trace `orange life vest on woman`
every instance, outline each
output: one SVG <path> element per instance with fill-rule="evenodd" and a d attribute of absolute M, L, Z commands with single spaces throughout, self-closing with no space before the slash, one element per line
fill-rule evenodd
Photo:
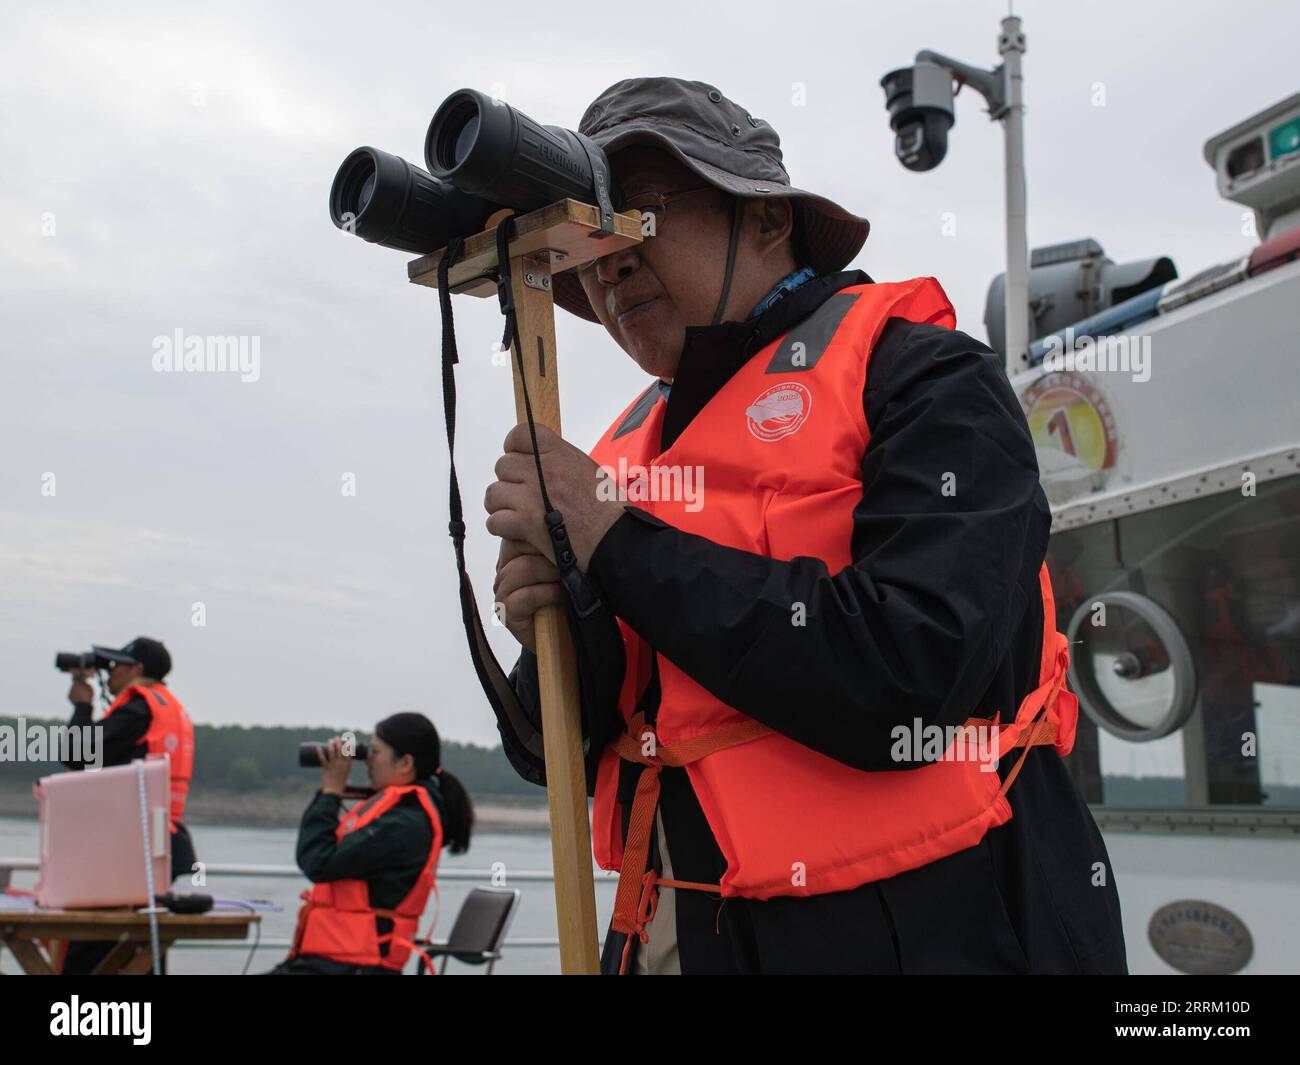
<path fill-rule="evenodd" d="M 379 966 L 400 971 L 413 950 L 420 919 L 431 891 L 436 890 L 435 870 L 444 834 L 439 816 L 424 786 L 412 785 L 386 787 L 341 817 L 335 834 L 338 841 L 374 822 L 409 794 L 415 795 L 433 826 L 433 839 L 428 858 L 410 891 L 394 910 L 372 907 L 367 880 L 353 879 L 319 883 L 301 895 L 304 899 L 289 956 L 310 955 L 359 966 Z M 376 921 L 382 917 L 393 921 L 392 931 L 380 936 Z M 387 943 L 387 953 L 381 953 L 381 946 Z"/>
<path fill-rule="evenodd" d="M 970 757 L 881 773 L 858 770 L 791 740 L 726 705 L 662 656 L 658 656 L 661 697 L 653 730 L 634 709 L 650 679 L 653 651 L 620 619 L 627 664 L 619 705 L 629 730 L 604 751 L 598 768 L 593 818 L 593 849 L 602 869 L 622 868 L 612 927 L 645 938 L 659 883 L 757 899 L 841 892 L 921 866 L 978 843 L 988 830 L 1012 817 L 1005 785 L 986 760 Z M 871 437 L 862 402 L 871 351 L 890 316 L 954 328 L 956 315 L 936 280 L 923 278 L 897 283 L 851 286 L 835 294 L 805 320 L 755 355 L 714 395 L 668 450 L 659 450 L 666 404 L 654 386 L 627 409 L 592 450 L 592 458 L 614 472 L 636 466 L 704 470 L 703 506 L 685 499 L 637 499 L 630 477 L 628 501 L 676 527 L 724 545 L 782 560 L 806 555 L 822 559 L 831 575 L 851 565 L 852 515 L 862 496 L 860 464 Z M 728 867 L 718 885 L 663 880 L 645 869 L 660 766 L 683 766 Z M 1045 623 L 1038 684 L 1008 721 L 973 719 L 965 724 L 983 726 L 993 755 L 1021 746 L 1053 743 L 1062 756 L 1072 749 L 1078 702 L 1065 687 L 1069 643 L 1058 632 L 1046 566 L 1039 571 Z M 620 759 L 643 763 L 624 846 L 617 780 Z"/>
<path fill-rule="evenodd" d="M 180 701 L 162 684 L 131 684 L 120 693 L 105 713 L 105 718 L 137 694 L 143 698 L 151 713 L 151 722 L 143 739 L 149 756 L 169 755 L 170 763 L 171 793 L 170 808 L 170 828 L 175 832 L 176 822 L 183 819 L 184 808 L 192 780 L 195 748 L 193 724 Z"/>

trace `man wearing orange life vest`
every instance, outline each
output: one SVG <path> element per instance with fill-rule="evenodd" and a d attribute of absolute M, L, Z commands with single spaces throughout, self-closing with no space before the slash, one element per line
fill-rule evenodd
<path fill-rule="evenodd" d="M 119 650 L 95 649 L 112 663 L 105 685 L 114 700 L 97 723 L 93 717 L 94 692 L 83 674 L 76 675 L 68 695 L 75 708 L 69 723 L 72 727 L 94 725 L 101 729 L 102 766 L 123 765 L 140 758 L 168 755 L 171 775 L 171 868 L 172 880 L 192 872 L 196 859 L 193 842 L 182 817 L 192 778 L 195 752 L 193 725 L 183 705 L 163 683 L 172 668 L 171 656 L 162 642 L 140 636 Z M 73 942 L 68 946 L 62 971 L 68 975 L 90 972 L 113 944 Z M 64 763 L 68 769 L 86 769 L 86 762 Z"/>
<path fill-rule="evenodd" d="M 562 514 L 578 570 L 599 607 L 582 609 L 586 633 L 603 613 L 624 653 L 584 658 L 582 684 L 596 860 L 621 874 L 602 970 L 647 973 L 1125 972 L 1126 962 L 1114 875 L 1100 835 L 1062 760 L 1072 745 L 1078 705 L 1064 684 L 1068 657 L 1043 563 L 1050 523 L 1030 436 L 1016 398 L 990 349 L 956 330 L 951 304 L 934 278 L 882 283 L 845 268 L 862 247 L 870 226 L 831 201 L 790 186 L 774 130 L 707 84 L 656 77 L 618 82 L 591 104 L 579 128 L 609 154 L 622 206 L 653 220 L 653 239 L 554 277 L 557 304 L 605 329 L 654 381 L 617 416 L 590 454 L 539 428 L 538 450 L 552 507 Z M 520 702 L 540 729 L 531 617 L 541 605 L 566 601 L 552 554 L 526 425 L 511 431 L 485 499 L 489 531 L 503 539 L 494 593 L 524 651 L 511 679 Z M 508 757 L 525 778 L 544 783 L 544 767 L 503 714 L 500 728 Z"/>

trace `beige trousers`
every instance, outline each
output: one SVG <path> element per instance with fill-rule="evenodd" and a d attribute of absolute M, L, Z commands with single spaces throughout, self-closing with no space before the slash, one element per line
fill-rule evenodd
<path fill-rule="evenodd" d="M 638 944 L 635 953 L 635 975 L 681 975 L 676 936 L 675 905 L 676 889 L 660 888 L 655 918 L 647 928 L 648 942 Z M 659 851 L 662 867 L 662 876 L 672 878 L 673 874 L 665 840 L 664 827 L 660 813 L 656 809 L 656 821 Z"/>

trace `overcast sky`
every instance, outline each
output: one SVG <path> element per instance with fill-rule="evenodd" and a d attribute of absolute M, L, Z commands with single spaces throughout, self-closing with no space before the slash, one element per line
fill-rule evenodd
<path fill-rule="evenodd" d="M 405 256 L 346 236 L 330 226 L 325 200 L 338 162 L 357 144 L 373 144 L 420 163 L 426 126 L 441 99 L 463 85 L 498 94 L 542 122 L 573 126 L 599 91 L 625 76 L 670 75 L 708 81 L 779 130 L 792 180 L 872 219 L 873 234 L 855 264 L 880 281 L 935 274 L 956 303 L 959 326 L 983 340 L 984 291 L 1003 261 L 1001 137 L 972 91 L 961 93 L 947 161 L 931 174 L 911 175 L 895 161 L 878 78 L 926 47 L 992 67 L 1003 3 L 956 3 L 564 5 L 399 3 L 10 5 L 0 46 L 0 291 L 5 399 L 0 444 L 0 714 L 63 714 L 67 682 L 52 670 L 53 653 L 150 635 L 168 642 L 176 664 L 170 681 L 198 723 L 329 723 L 364 728 L 396 709 L 425 710 L 449 738 L 491 744 L 497 733 L 464 650 L 448 536 L 436 293 L 405 282 Z M 1200 151 L 1206 138 L 1293 92 L 1298 9 L 1285 3 L 1024 3 L 1030 245 L 1094 236 L 1115 260 L 1170 254 L 1184 276 L 1244 251 L 1240 208 L 1220 200 Z M 496 550 L 482 526 L 481 495 L 514 414 L 509 371 L 489 361 L 500 330 L 495 301 L 459 299 L 462 482 L 470 515 L 472 573 L 487 605 Z M 586 448 L 646 382 L 601 328 L 558 314 L 565 436 Z M 154 339 L 184 334 L 257 337 L 261 377 L 153 372 Z M 491 629 L 499 656 L 512 662 L 517 649 L 504 629 Z"/>

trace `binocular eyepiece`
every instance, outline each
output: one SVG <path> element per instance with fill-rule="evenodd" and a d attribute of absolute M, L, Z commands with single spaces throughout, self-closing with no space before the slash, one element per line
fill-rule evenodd
<path fill-rule="evenodd" d="M 369 147 L 358 148 L 346 158 L 336 174 L 330 196 L 330 215 L 336 226 L 382 246 L 420 254 L 442 247 L 452 239 L 482 231 L 490 214 L 501 207 L 527 212 L 568 197 L 598 204 L 612 195 L 608 160 L 603 151 L 583 135 L 561 127 L 544 126 L 504 102 L 469 88 L 452 93 L 436 111 L 425 137 L 426 171 L 394 155 Z"/>
<path fill-rule="evenodd" d="M 299 744 L 298 759 L 298 765 L 302 768 L 316 768 L 322 766 L 320 748 L 325 745 L 309 742 Z M 358 743 L 353 745 L 350 757 L 357 761 L 365 761 L 368 755 L 368 748 L 366 744 Z"/>

